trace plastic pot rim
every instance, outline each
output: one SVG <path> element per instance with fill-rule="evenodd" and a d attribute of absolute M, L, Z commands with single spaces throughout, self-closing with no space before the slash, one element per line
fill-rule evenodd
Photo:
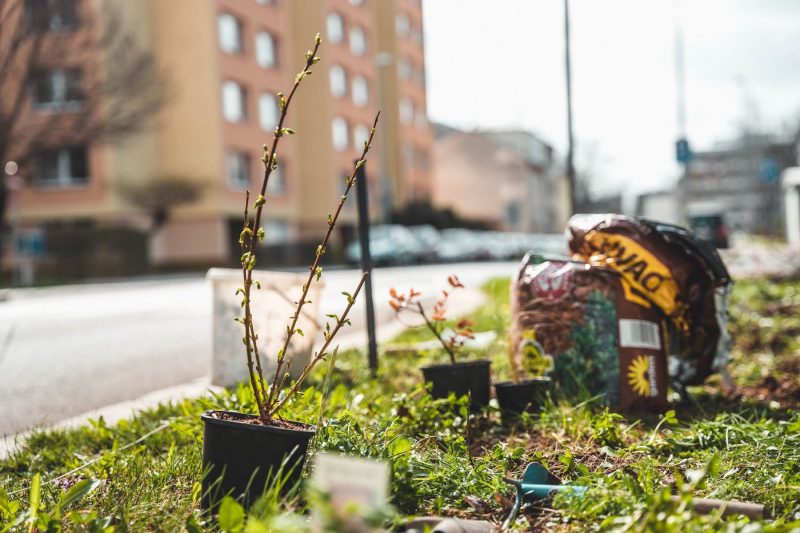
<path fill-rule="evenodd" d="M 228 420 L 212 417 L 210 413 L 222 413 L 243 418 L 253 419 L 258 417 L 257 415 L 225 410 L 209 410 L 202 413 L 200 417 L 203 422 L 218 425 L 252 430 L 270 433 L 297 434 L 312 434 L 316 433 L 316 426 L 290 420 L 284 421 L 294 424 L 301 425 L 307 427 L 290 428 L 286 428 L 274 426 L 266 426 L 259 424 L 249 424 L 233 420 Z"/>
<path fill-rule="evenodd" d="M 491 366 L 492 361 L 488 359 L 479 359 L 481 360 L 463 361 L 463 362 L 439 364 L 435 365 L 428 365 L 419 367 L 420 370 L 450 368 L 455 367 L 459 367 L 476 366 L 474 367 Z"/>
<path fill-rule="evenodd" d="M 516 382 L 510 381 L 495 382 L 493 384 L 495 387 L 508 388 L 519 386 L 523 386 L 535 384 L 550 383 L 552 379 L 549 377 L 544 377 L 540 378 L 531 378 Z"/>

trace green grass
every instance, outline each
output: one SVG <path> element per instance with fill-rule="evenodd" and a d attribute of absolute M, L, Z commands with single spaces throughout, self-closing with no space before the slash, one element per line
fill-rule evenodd
<path fill-rule="evenodd" d="M 509 472 L 518 477 L 530 461 L 541 461 L 560 479 L 591 487 L 581 499 L 557 497 L 552 505 L 517 521 L 520 530 L 743 531 L 800 531 L 800 415 L 786 408 L 791 402 L 769 390 L 759 398 L 768 376 L 775 376 L 781 391 L 797 384 L 796 364 L 800 315 L 793 307 L 800 282 L 737 284 L 732 304 L 733 330 L 736 340 L 731 373 L 751 394 L 744 398 L 722 395 L 716 383 L 694 389 L 695 404 L 672 406 L 677 417 L 628 419 L 588 402 L 559 400 L 545 405 L 540 413 L 520 419 L 514 427 L 504 426 L 495 408 L 469 420 L 465 399 L 433 400 L 425 394 L 417 366 L 431 361 L 442 362 L 442 353 L 380 355 L 381 371 L 374 379 L 365 368 L 366 354 L 353 349 L 339 355 L 316 449 L 390 460 L 392 464 L 392 503 L 399 516 L 438 514 L 502 520 L 505 514 L 494 495 L 512 496 L 500 477 Z M 19 518 L 18 530 L 29 531 L 30 496 L 37 474 L 42 482 L 38 529 L 100 531 L 214 531 L 218 524 L 198 510 L 202 441 L 201 411 L 212 407 L 254 412 L 252 395 L 243 386 L 213 398 L 160 406 L 109 428 L 101 422 L 76 429 L 36 432 L 18 453 L 0 463 L 0 529 Z M 491 301 L 475 313 L 476 331 L 496 330 L 498 339 L 483 356 L 492 357 L 494 380 L 507 379 L 505 328 L 509 320 L 508 280 L 494 280 L 484 287 Z M 712 498 L 758 502 L 767 505 L 774 518 L 749 524 L 747 519 L 695 515 L 668 496 L 686 493 Z M 302 500 L 272 500 L 246 519 L 248 531 L 309 531 Z M 73 475 L 101 481 L 92 492 L 57 512 L 65 491 L 45 482 L 97 459 Z M 287 407 L 284 417 L 315 423 L 324 368 L 319 368 L 305 394 Z M 481 515 L 464 501 L 466 495 L 485 500 L 492 512 Z M 420 329 L 404 333 L 397 342 L 411 342 L 428 338 Z M 682 483 L 693 470 L 706 470 L 706 477 L 697 483 Z M 471 423 L 469 443 L 465 428 Z"/>

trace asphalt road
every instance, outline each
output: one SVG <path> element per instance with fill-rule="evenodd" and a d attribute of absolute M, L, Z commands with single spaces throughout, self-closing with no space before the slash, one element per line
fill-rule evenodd
<path fill-rule="evenodd" d="M 212 300 L 210 283 L 198 276 L 194 277 L 110 283 L 12 291 L 10 298 L 0 304 L 0 437 L 56 422 L 112 404 L 137 398 L 149 392 L 189 382 L 207 375 L 210 363 Z M 399 328 L 387 303 L 390 286 L 404 291 L 413 286 L 432 300 L 443 287 L 449 274 L 456 272 L 466 286 L 476 288 L 491 277 L 511 275 L 516 263 L 472 263 L 377 269 L 372 276 L 380 338 L 385 339 Z M 341 291 L 352 292 L 360 275 L 354 270 L 327 271 L 322 277 L 326 284 L 320 303 L 320 318 L 329 313 L 340 313 L 346 303 Z M 343 345 L 365 345 L 363 297 L 352 312 L 354 326 L 340 339 Z M 477 290 L 468 290 L 454 299 L 454 309 L 467 310 L 480 302 Z"/>

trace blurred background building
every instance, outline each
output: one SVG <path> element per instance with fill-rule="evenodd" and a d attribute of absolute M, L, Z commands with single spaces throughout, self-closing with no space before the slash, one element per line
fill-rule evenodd
<path fill-rule="evenodd" d="M 434 149 L 433 198 L 436 207 L 450 209 L 462 218 L 479 221 L 489 228 L 505 231 L 533 233 L 561 233 L 570 214 L 568 181 L 555 157 L 553 148 L 529 132 L 521 131 L 461 131 L 437 124 Z"/>
<path fill-rule="evenodd" d="M 712 150 L 694 153 L 689 161 L 685 175 L 679 180 L 677 188 L 680 203 L 687 215 L 691 214 L 694 205 L 715 203 L 725 214 L 726 222 L 730 230 L 765 235 L 779 235 L 783 233 L 783 200 L 779 178 L 783 170 L 796 164 L 794 142 L 779 141 L 768 135 L 745 135 L 736 141 L 719 144 Z"/>
<path fill-rule="evenodd" d="M 68 262 L 90 275 L 105 262 L 120 274 L 131 274 L 148 267 L 195 267 L 236 263 L 245 189 L 259 190 L 263 174 L 262 143 L 270 143 L 279 115 L 276 92 L 288 92 L 316 33 L 322 33 L 321 61 L 299 89 L 285 125 L 299 132 L 279 145 L 279 171 L 271 177 L 266 196 L 265 245 L 277 252 L 261 256 L 276 262 L 290 262 L 324 232 L 326 215 L 333 209 L 367 137 L 378 108 L 383 112 L 368 166 L 371 214 L 379 221 L 410 200 L 427 201 L 431 198 L 432 133 L 427 120 L 421 2 L 417 0 L 102 0 L 19 0 L 4 3 L 2 49 L 19 67 L 14 81 L 0 77 L 1 99 L 11 139 L 21 139 L 24 132 L 39 128 L 26 142 L 8 142 L 2 159 L 18 163 L 13 190 L 5 194 L 8 217 L 21 229 L 43 229 L 50 258 L 59 250 L 73 255 Z M 355 222 L 354 197 L 337 225 L 339 244 L 352 238 Z M 109 116 L 130 119 L 108 134 Z M 99 126 L 90 135 L 93 119 Z"/>

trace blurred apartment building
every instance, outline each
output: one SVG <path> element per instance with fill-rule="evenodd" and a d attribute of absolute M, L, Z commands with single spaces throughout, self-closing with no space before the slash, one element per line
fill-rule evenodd
<path fill-rule="evenodd" d="M 288 93 L 318 32 L 324 40 L 318 54 L 322 59 L 296 93 L 285 125 L 298 133 L 282 139 L 278 151 L 280 166 L 268 184 L 263 224 L 267 245 L 310 243 L 320 237 L 344 187 L 346 173 L 351 172 L 379 108 L 382 114 L 368 165 L 371 213 L 377 220 L 410 200 L 431 198 L 432 131 L 427 122 L 421 0 L 59 0 L 59 21 L 43 45 L 70 50 L 94 10 L 117 9 L 123 31 L 129 31 L 167 73 L 169 100 L 159 111 L 151 128 L 114 144 L 71 145 L 67 137 L 59 147 L 51 144 L 18 171 L 26 186 L 14 193 L 19 219 L 23 227 L 79 224 L 85 227 L 122 226 L 146 231 L 150 220 L 120 194 L 119 185 L 175 176 L 190 178 L 201 184 L 199 200 L 176 208 L 148 241 L 150 263 L 165 266 L 232 264 L 238 259 L 238 236 L 241 231 L 245 189 L 259 190 L 263 175 L 262 144 L 270 143 L 279 115 L 276 92 Z M 80 81 L 106 68 L 104 50 L 86 50 L 79 54 L 63 53 L 63 63 L 43 65 L 39 72 L 45 91 L 33 91 L 25 103 L 23 126 L 43 114 L 67 113 L 81 104 Z M 354 230 L 356 214 L 354 193 L 337 226 L 336 240 L 345 241 Z M 52 0 L 21 0 L 29 11 Z"/>
<path fill-rule="evenodd" d="M 569 186 L 566 176 L 557 163 L 553 148 L 529 132 L 516 130 L 502 131 L 462 131 L 442 125 L 436 125 L 434 146 L 433 199 L 435 207 L 451 209 L 463 219 L 480 222 L 496 230 L 535 233 L 562 233 L 570 214 Z"/>
<path fill-rule="evenodd" d="M 724 214 L 725 222 L 730 230 L 765 235 L 775 235 L 783 232 L 783 199 L 780 182 L 782 170 L 795 165 L 796 159 L 794 142 L 777 141 L 765 135 L 744 135 L 741 139 L 726 143 L 720 143 L 712 150 L 693 153 L 685 174 L 677 183 L 677 202 L 684 215 L 695 208 L 708 210 L 713 208 Z"/>

